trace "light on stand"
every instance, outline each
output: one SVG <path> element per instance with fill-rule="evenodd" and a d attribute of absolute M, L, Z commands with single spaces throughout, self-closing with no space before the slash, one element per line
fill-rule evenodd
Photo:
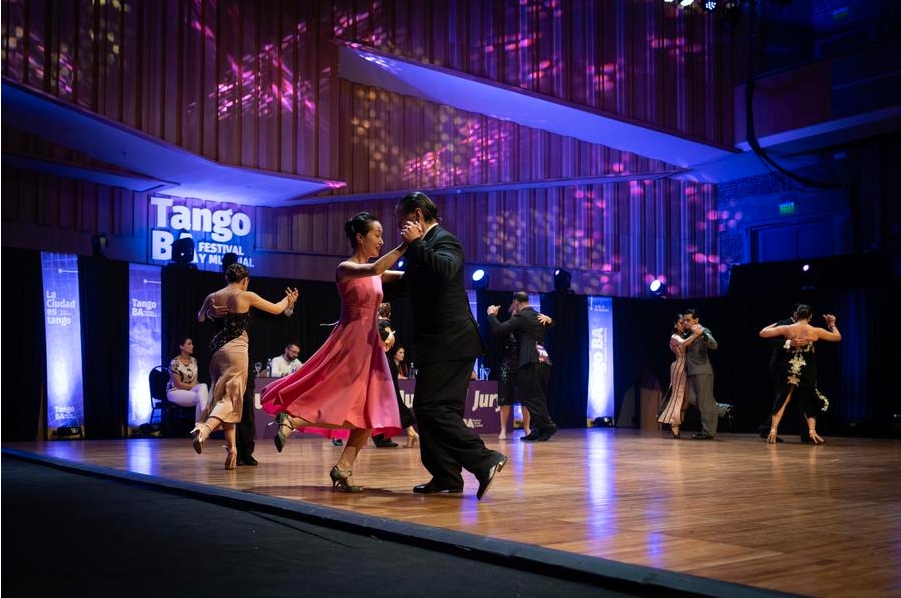
<path fill-rule="evenodd" d="M 666 285 L 661 279 L 656 279 L 649 284 L 649 290 L 652 296 L 657 297 L 661 297 L 666 295 Z"/>

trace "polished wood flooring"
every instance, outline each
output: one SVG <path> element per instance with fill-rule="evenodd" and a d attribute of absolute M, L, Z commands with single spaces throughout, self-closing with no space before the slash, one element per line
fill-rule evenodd
<path fill-rule="evenodd" d="M 505 441 L 486 438 L 487 445 L 506 454 L 510 460 L 482 501 L 475 500 L 476 481 L 465 471 L 466 489 L 462 495 L 412 495 L 411 487 L 428 479 L 416 449 L 369 447 L 360 453 L 354 471 L 357 482 L 368 487 L 363 494 L 333 493 L 327 474 L 342 449 L 318 436 L 294 434 L 281 455 L 268 440 L 259 442 L 255 454 L 261 465 L 224 471 L 222 441 L 210 440 L 202 456 L 194 453 L 188 439 L 133 439 L 117 441 L 59 441 L 39 443 L 3 443 L 5 447 L 124 470 L 307 502 L 368 515 L 527 543 L 594 557 L 797 594 L 826 597 L 901 596 L 901 440 L 828 437 L 825 446 L 807 446 L 794 436 L 774 446 L 753 435 L 721 434 L 715 441 L 672 440 L 667 432 L 596 428 L 560 431 L 549 443 L 520 442 L 521 430 Z"/>

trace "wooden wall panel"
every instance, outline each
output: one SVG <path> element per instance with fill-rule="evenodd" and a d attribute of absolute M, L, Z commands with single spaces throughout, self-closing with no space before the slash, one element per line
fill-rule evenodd
<path fill-rule="evenodd" d="M 221 163 L 299 175 L 345 180 L 348 187 L 333 194 L 391 198 L 279 209 L 257 208 L 256 250 L 285 257 L 273 268 L 318 272 L 348 252 L 341 226 L 348 216 L 363 208 L 380 214 L 392 230 L 394 198 L 409 190 L 422 188 L 434 196 L 449 225 L 463 240 L 470 262 L 498 268 L 496 278 L 532 290 L 546 290 L 555 267 L 571 269 L 576 291 L 630 296 L 643 295 L 647 276 L 665 274 L 691 295 L 716 294 L 715 192 L 709 187 L 665 180 L 607 183 L 589 178 L 634 173 L 664 173 L 672 168 L 656 161 L 338 79 L 336 40 L 359 40 L 380 50 L 517 87 L 716 144 L 731 143 L 730 117 L 728 51 L 708 21 L 655 0 L 598 2 L 592 0 L 426 3 L 414 1 L 305 3 L 283 0 L 261 3 L 248 0 L 137 0 L 126 4 L 114 3 L 3 0 L 3 75 Z M 52 230 L 71 240 L 103 228 L 134 244 L 125 252 L 147 262 L 146 196 L 72 181 L 50 180 L 4 169 L 4 229 L 25 240 L 21 231 Z M 77 161 L 85 159 L 68 150 L 37 144 L 28 151 Z"/>

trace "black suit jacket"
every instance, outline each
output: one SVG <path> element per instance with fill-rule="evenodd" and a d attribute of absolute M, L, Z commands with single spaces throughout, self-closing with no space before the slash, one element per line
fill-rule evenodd
<path fill-rule="evenodd" d="M 464 283 L 464 255 L 461 243 L 453 234 L 439 226 L 435 226 L 423 237 L 410 244 L 405 253 L 406 265 L 402 282 L 410 303 L 413 319 L 413 345 L 417 362 L 424 363 L 476 358 L 486 352 L 478 329 L 478 325 L 472 315 Z"/>
<path fill-rule="evenodd" d="M 538 363 L 540 358 L 535 343 L 543 344 L 547 327 L 541 324 L 538 319 L 538 312 L 528 306 L 502 323 L 494 316 L 488 316 L 488 322 L 492 332 L 501 335 L 511 333 L 517 335 L 519 348 L 516 367 L 521 368 L 531 363 Z"/>

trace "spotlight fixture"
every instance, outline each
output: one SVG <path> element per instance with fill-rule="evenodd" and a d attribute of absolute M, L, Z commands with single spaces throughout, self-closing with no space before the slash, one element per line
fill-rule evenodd
<path fill-rule="evenodd" d="M 567 270 L 558 268 L 554 274 L 554 287 L 555 291 L 569 292 L 571 288 L 571 275 Z"/>
<path fill-rule="evenodd" d="M 489 277 L 487 273 L 484 269 L 479 268 L 473 272 L 472 277 L 472 287 L 475 289 L 487 289 L 489 282 Z"/>
<path fill-rule="evenodd" d="M 652 296 L 657 297 L 662 297 L 666 295 L 666 285 L 661 279 L 656 279 L 649 284 L 649 290 Z"/>
<path fill-rule="evenodd" d="M 95 257 L 105 257 L 105 251 L 109 244 L 108 236 L 103 232 L 98 232 L 92 236 L 91 240 L 92 250 L 92 255 Z"/>
<path fill-rule="evenodd" d="M 172 250 L 172 262 L 179 264 L 188 264 L 192 262 L 194 258 L 195 245 L 192 237 L 183 237 L 173 241 L 171 248 Z"/>
<path fill-rule="evenodd" d="M 228 252 L 223 255 L 222 262 L 221 264 L 223 272 L 232 264 L 236 263 L 240 260 L 237 254 L 233 252 Z"/>

